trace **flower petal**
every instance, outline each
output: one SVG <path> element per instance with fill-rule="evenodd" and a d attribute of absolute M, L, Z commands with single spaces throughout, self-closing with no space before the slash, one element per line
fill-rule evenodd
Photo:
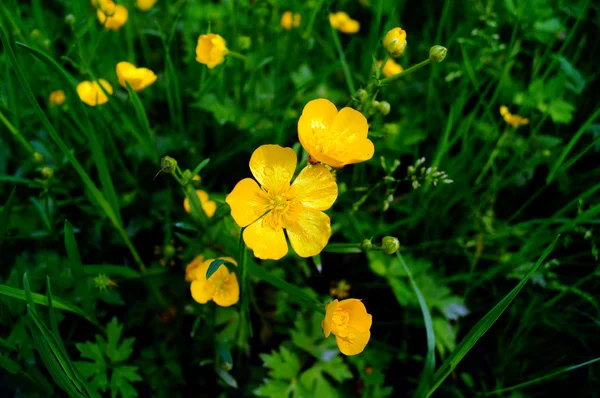
<path fill-rule="evenodd" d="M 345 160 L 345 164 L 352 164 L 359 163 L 364 161 L 369 160 L 373 157 L 375 149 L 373 143 L 367 138 L 363 138 L 355 141 L 350 144 L 347 152 L 349 156 Z"/>
<path fill-rule="evenodd" d="M 298 200 L 305 206 L 317 210 L 326 210 L 331 207 L 337 198 L 338 194 L 338 188 L 335 179 L 329 170 L 324 165 L 317 165 L 313 166 L 309 165 L 301 171 L 291 186 L 290 196 Z"/>
<path fill-rule="evenodd" d="M 279 260 L 287 254 L 288 248 L 284 233 L 282 228 L 274 228 L 269 224 L 270 214 L 268 214 L 263 217 L 246 228 L 243 233 L 243 237 L 244 241 L 249 248 L 253 250 L 254 254 L 257 258 Z"/>
<path fill-rule="evenodd" d="M 238 182 L 230 194 L 226 197 L 226 201 L 231 208 L 231 215 L 240 227 L 245 227 L 254 222 L 268 211 L 269 207 L 268 199 L 266 195 L 252 178 L 247 178 Z"/>
<path fill-rule="evenodd" d="M 339 301 L 336 299 L 326 305 L 326 314 L 324 319 L 321 324 L 325 338 L 329 337 L 331 332 L 332 320 L 333 316 L 339 305 Z"/>
<path fill-rule="evenodd" d="M 311 257 L 319 254 L 326 245 L 331 234 L 330 218 L 326 214 L 321 211 L 309 208 L 299 203 L 291 204 L 288 211 L 283 218 L 284 226 L 291 244 L 295 252 L 301 257 Z"/>
<path fill-rule="evenodd" d="M 298 134 L 299 140 L 306 151 L 314 157 L 317 151 L 315 147 L 316 143 L 314 137 L 322 134 L 323 130 L 328 129 L 332 123 L 338 112 L 336 106 L 330 101 L 326 99 L 318 99 L 310 101 L 306 104 L 300 117 L 298 123 Z M 323 160 L 317 159 L 317 160 L 325 162 Z"/>
<path fill-rule="evenodd" d="M 215 290 L 213 297 L 213 301 L 218 305 L 223 307 L 227 307 L 236 304 L 239 300 L 240 291 L 239 288 L 239 284 L 235 273 L 230 273 L 227 269 L 226 271 L 228 274 L 222 281 L 221 287 Z"/>
<path fill-rule="evenodd" d="M 372 322 L 372 318 L 371 314 L 368 314 L 365 306 L 361 300 L 355 299 L 347 299 L 340 302 L 340 307 L 342 308 L 350 314 L 349 327 L 353 328 L 358 332 L 362 333 L 366 332 L 371 329 Z"/>
<path fill-rule="evenodd" d="M 350 140 L 357 140 L 361 138 L 366 138 L 368 134 L 368 122 L 364 115 L 356 110 L 348 107 L 342 108 L 335 118 L 331 126 L 331 129 L 333 133 Z"/>
<path fill-rule="evenodd" d="M 365 333 L 360 333 L 350 332 L 350 335 L 346 338 L 336 336 L 336 342 L 341 352 L 345 355 L 350 356 L 358 354 L 362 352 L 370 339 L 370 330 Z"/>
<path fill-rule="evenodd" d="M 197 256 L 187 265 L 185 272 L 185 277 L 186 281 L 191 282 L 193 281 L 195 277 L 195 273 L 196 269 L 203 265 L 204 259 L 204 255 L 201 254 Z"/>
<path fill-rule="evenodd" d="M 203 279 L 199 279 L 192 282 L 190 287 L 192 298 L 196 301 L 201 304 L 205 304 L 212 299 L 214 292 L 214 285 L 206 281 L 206 279 L 202 280 Z"/>
<path fill-rule="evenodd" d="M 289 148 L 285 148 L 278 145 L 262 145 L 254 151 L 249 164 L 252 174 L 264 189 L 270 192 L 283 190 L 289 187 L 290 182 L 296 168 L 297 160 L 297 156 L 293 149 Z"/>

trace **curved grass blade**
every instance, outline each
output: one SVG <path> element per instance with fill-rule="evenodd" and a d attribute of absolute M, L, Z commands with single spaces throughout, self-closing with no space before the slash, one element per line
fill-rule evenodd
<path fill-rule="evenodd" d="M 71 263 L 74 273 L 79 277 L 83 276 L 83 271 L 81 259 L 77 244 L 74 235 L 74 230 L 72 224 L 67 220 L 65 220 L 64 227 L 64 235 L 65 245 L 68 257 Z"/>
<path fill-rule="evenodd" d="M 424 368 L 420 378 L 416 392 L 414 397 L 425 397 L 430 386 L 435 370 L 436 363 L 435 356 L 435 337 L 431 315 L 425 299 L 415 281 L 409 268 L 405 262 L 399 251 L 397 251 L 396 254 L 400 263 L 407 274 L 413 289 L 418 299 L 426 330 L 427 344 L 427 353 L 425 359 Z"/>
<path fill-rule="evenodd" d="M 552 251 L 560 236 L 559 234 L 548 247 L 534 265 L 516 287 L 511 290 L 506 296 L 475 325 L 450 355 L 442 364 L 438 370 L 434 375 L 434 379 L 431 387 L 425 397 L 431 396 L 456 367 L 464 357 L 477 342 L 487 331 L 502 314 L 506 309 L 546 258 Z"/>
<path fill-rule="evenodd" d="M 2 245 L 6 232 L 8 229 L 9 221 L 15 201 L 16 195 L 16 185 L 12 190 L 6 203 L 0 215 L 0 251 L 2 246 Z"/>
<path fill-rule="evenodd" d="M 200 173 L 201 170 L 210 162 L 210 158 L 206 158 L 198 164 L 198 166 L 193 170 L 192 175 L 194 175 L 194 176 Z"/>
<path fill-rule="evenodd" d="M 149 147 L 152 148 L 154 153 L 156 153 L 156 147 L 152 130 L 145 110 L 136 92 L 132 88 L 130 84 L 126 80 L 126 87 L 129 93 L 130 98 L 139 122 L 145 131 L 148 136 Z"/>

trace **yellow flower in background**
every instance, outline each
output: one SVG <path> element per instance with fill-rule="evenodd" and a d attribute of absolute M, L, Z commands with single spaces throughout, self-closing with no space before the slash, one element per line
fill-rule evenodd
<path fill-rule="evenodd" d="M 206 34 L 199 36 L 196 51 L 196 61 L 206 65 L 210 70 L 223 62 L 225 57 L 229 52 L 226 46 L 226 41 L 219 34 Z"/>
<path fill-rule="evenodd" d="M 500 108 L 500 113 L 503 117 L 505 121 L 505 122 L 514 127 L 518 127 L 522 125 L 526 125 L 529 124 L 529 119 L 521 117 L 522 116 L 511 114 L 507 107 L 503 105 Z"/>
<path fill-rule="evenodd" d="M 344 33 L 351 34 L 357 33 L 360 28 L 360 23 L 357 21 L 350 18 L 346 12 L 341 11 L 336 13 L 330 13 L 329 16 L 330 23 L 332 27 Z"/>
<path fill-rule="evenodd" d="M 136 7 L 142 11 L 148 11 L 156 4 L 157 0 L 136 0 Z"/>
<path fill-rule="evenodd" d="M 157 77 L 151 69 L 143 68 L 137 68 L 132 64 L 128 62 L 119 62 L 116 66 L 116 72 L 120 85 L 126 88 L 125 82 L 129 83 L 133 90 L 137 92 L 156 82 Z"/>
<path fill-rule="evenodd" d="M 209 199 L 209 195 L 205 191 L 201 190 L 196 190 L 197 195 L 200 200 L 202 208 L 206 214 L 209 218 L 213 216 L 216 210 L 217 206 L 215 202 Z M 184 200 L 184 210 L 189 214 L 191 214 L 191 207 L 187 196 Z"/>
<path fill-rule="evenodd" d="M 89 82 L 91 81 L 84 81 L 79 83 L 76 90 L 81 100 L 85 103 L 90 106 L 94 106 L 103 104 L 108 101 L 108 97 L 101 88 L 97 81 Z M 98 79 L 100 83 L 109 94 L 112 95 L 113 89 L 111 85 L 106 80 L 102 79 Z"/>
<path fill-rule="evenodd" d="M 374 153 L 374 144 L 367 138 L 368 132 L 368 123 L 363 114 L 351 108 L 346 107 L 338 111 L 335 105 L 326 99 L 318 99 L 309 102 L 304 108 L 298 123 L 298 134 L 301 144 L 311 157 L 311 161 L 324 163 L 335 168 L 339 168 L 345 165 L 357 163 L 371 159 Z"/>
<path fill-rule="evenodd" d="M 97 9 L 97 16 L 99 21 L 105 28 L 110 30 L 117 31 L 125 24 L 128 18 L 128 11 L 124 6 L 107 3 L 109 7 L 105 8 L 101 7 Z"/>
<path fill-rule="evenodd" d="M 185 272 L 185 280 L 189 282 L 193 281 L 195 277 L 195 273 L 196 269 L 202 265 L 204 261 L 204 255 L 201 254 L 197 256 L 187 265 Z"/>
<path fill-rule="evenodd" d="M 215 259 L 207 259 L 190 271 L 190 278 L 192 281 L 190 288 L 193 299 L 201 304 L 205 304 L 212 299 L 218 305 L 224 307 L 232 306 L 238 302 L 240 293 L 238 281 L 235 272 L 230 272 L 225 264 L 221 265 L 217 271 L 212 274 L 208 280 L 206 278 L 207 271 L 210 265 Z M 237 262 L 233 259 L 228 257 L 219 257 L 237 266 Z M 186 281 L 187 279 L 187 269 L 186 271 Z"/>
<path fill-rule="evenodd" d="M 49 102 L 53 105 L 59 106 L 63 104 L 67 98 L 62 90 L 57 90 L 52 92 L 49 96 Z"/>
<path fill-rule="evenodd" d="M 114 13 L 116 5 L 113 0 L 91 0 L 91 4 L 95 7 L 102 10 L 105 13 L 110 16 Z"/>
<path fill-rule="evenodd" d="M 402 66 L 397 63 L 392 59 L 391 58 L 386 61 L 386 65 L 382 68 L 382 72 L 385 77 L 389 77 L 397 74 L 402 72 L 403 70 Z M 381 69 L 382 62 L 381 59 L 379 62 L 378 60 L 378 65 Z"/>
<path fill-rule="evenodd" d="M 226 202 L 230 205 L 232 217 L 241 228 L 246 227 L 242 235 L 246 245 L 254 251 L 257 258 L 278 260 L 287 254 L 288 250 L 284 228 L 295 252 L 302 257 L 310 257 L 320 253 L 327 243 L 331 234 L 330 218 L 322 211 L 329 209 L 337 198 L 338 190 L 334 177 L 324 165 L 309 165 L 300 172 L 292 184 L 290 184 L 296 168 L 297 158 L 293 149 L 281 147 L 277 145 L 263 145 L 256 149 L 252 155 L 249 165 L 253 175 L 260 185 L 255 180 L 248 178 L 241 180 L 227 197 Z"/>
<path fill-rule="evenodd" d="M 386 50 L 390 55 L 392 57 L 396 58 L 403 54 L 405 50 L 407 44 L 406 37 L 407 36 L 406 31 L 398 27 L 397 27 L 390 30 L 386 35 L 383 40 L 383 45 Z"/>
<path fill-rule="evenodd" d="M 290 11 L 285 11 L 282 16 L 281 19 L 280 23 L 283 28 L 287 30 L 291 30 L 293 26 L 295 28 L 299 26 L 301 21 L 301 15 L 297 13 L 292 14 L 292 12 Z"/>
<path fill-rule="evenodd" d="M 338 347 L 342 353 L 349 356 L 358 354 L 362 352 L 370 339 L 370 330 L 372 323 L 372 316 L 368 314 L 362 301 L 355 299 L 348 299 L 340 301 L 336 299 L 329 303 L 326 307 L 326 314 L 324 319 L 321 324 L 324 335 L 327 339 L 331 333 L 335 335 Z"/>

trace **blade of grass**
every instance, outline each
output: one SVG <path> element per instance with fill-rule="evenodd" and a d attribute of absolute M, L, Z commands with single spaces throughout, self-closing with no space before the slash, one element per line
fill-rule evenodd
<path fill-rule="evenodd" d="M 156 147 L 152 130 L 145 110 L 138 95 L 132 88 L 129 83 L 130 82 L 125 82 L 127 87 L 128 92 L 138 120 L 142 127 L 145 131 L 148 136 L 149 143 L 149 147 L 152 148 L 154 153 L 156 154 Z"/>
<path fill-rule="evenodd" d="M 76 240 L 74 236 L 74 230 L 72 224 L 67 220 L 65 220 L 64 227 L 64 238 L 67 255 L 71 263 L 73 270 L 77 277 L 83 276 L 83 270 L 82 263 Z"/>
<path fill-rule="evenodd" d="M 493 308 L 476 324 L 457 346 L 447 359 L 443 363 L 435 374 L 432 386 L 427 393 L 426 397 L 431 396 L 456 367 L 464 357 L 502 314 L 536 271 L 546 258 L 552 251 L 560 236 L 559 234 L 548 247 L 518 285 L 514 288 Z"/>
<path fill-rule="evenodd" d="M 356 90 L 350 69 L 347 62 L 339 37 L 337 30 L 330 26 L 330 31 L 335 45 L 338 52 L 339 59 L 345 76 L 349 91 L 349 95 L 352 96 L 356 91 Z"/>
<path fill-rule="evenodd" d="M 0 215 L 0 250 L 1 250 L 4 238 L 6 233 L 8 229 L 10 217 L 15 202 L 16 194 L 16 185 L 12 190 L 6 203 Z"/>
<path fill-rule="evenodd" d="M 22 144 L 32 157 L 35 151 L 33 147 L 23 136 L 20 131 L 16 129 L 4 115 L 1 111 L 0 114 L 0 120 L 11 133 L 15 138 L 18 141 Z"/>

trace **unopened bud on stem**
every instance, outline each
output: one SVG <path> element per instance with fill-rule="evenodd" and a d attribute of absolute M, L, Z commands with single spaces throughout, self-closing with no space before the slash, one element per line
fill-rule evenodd
<path fill-rule="evenodd" d="M 391 255 L 395 253 L 399 248 L 400 247 L 400 243 L 398 239 L 394 237 L 390 236 L 387 236 L 382 239 L 382 249 L 386 254 Z"/>
<path fill-rule="evenodd" d="M 442 62 L 445 58 L 447 53 L 447 49 L 445 47 L 438 45 L 434 45 L 436 46 L 431 47 L 429 54 L 429 58 L 431 62 L 438 63 Z"/>

